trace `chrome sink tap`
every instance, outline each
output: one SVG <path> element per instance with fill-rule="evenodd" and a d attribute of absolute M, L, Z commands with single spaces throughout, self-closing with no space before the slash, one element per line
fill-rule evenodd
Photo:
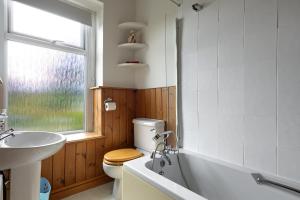
<path fill-rule="evenodd" d="M 10 137 L 14 137 L 16 135 L 12 132 L 14 132 L 14 129 L 10 128 L 11 129 L 6 130 L 1 133 L 0 134 L 0 141 L 4 140 L 6 138 L 12 136 Z"/>

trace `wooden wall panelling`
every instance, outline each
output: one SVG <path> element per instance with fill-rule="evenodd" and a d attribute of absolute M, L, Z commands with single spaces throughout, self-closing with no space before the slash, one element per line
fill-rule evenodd
<path fill-rule="evenodd" d="M 90 179 L 95 177 L 96 173 L 96 141 L 94 140 L 90 140 L 86 142 L 86 150 L 87 148 L 86 155 L 86 179 Z"/>
<path fill-rule="evenodd" d="M 138 103 L 136 100 L 136 92 L 132 90 L 127 90 L 126 92 L 127 110 L 127 145 L 132 146 L 134 145 L 134 131 L 133 120 L 136 116 L 136 106 Z M 144 106 L 141 106 L 142 110 Z M 144 99 L 144 95 L 142 95 L 143 97 Z"/>
<path fill-rule="evenodd" d="M 103 108 L 104 119 L 104 135 L 106 136 L 105 143 L 106 148 L 112 147 L 113 145 L 113 111 L 106 112 Z M 100 89 L 103 91 L 102 93 L 104 97 L 104 99 L 111 98 L 112 98 L 113 94 L 113 90 L 111 89 Z"/>
<path fill-rule="evenodd" d="M 136 117 L 138 118 L 147 116 L 146 115 L 146 108 L 145 91 L 147 90 L 137 90 L 136 93 L 135 97 L 136 107 Z"/>
<path fill-rule="evenodd" d="M 104 172 L 102 166 L 103 159 L 104 155 L 105 141 L 104 139 L 98 139 L 94 142 L 96 142 L 95 153 L 96 151 L 95 161 L 96 165 L 95 174 L 97 176 L 104 174 Z"/>
<path fill-rule="evenodd" d="M 146 110 L 145 117 L 147 118 L 151 118 L 151 99 L 152 101 L 151 95 L 151 91 L 152 90 L 149 89 L 145 90 L 145 105 L 146 109 L 144 110 Z"/>
<path fill-rule="evenodd" d="M 137 90 L 136 95 L 136 109 L 137 117 L 143 117 L 157 119 L 161 119 L 165 121 L 165 130 L 171 130 L 176 131 L 176 87 L 174 86 L 172 87 L 167 87 L 151 89 Z M 176 135 L 174 134 L 169 138 L 168 143 L 174 146 L 176 142 Z M 144 107 L 146 108 L 144 113 Z"/>
<path fill-rule="evenodd" d="M 68 143 L 70 144 L 66 144 L 65 162 L 65 185 L 68 186 L 73 184 L 76 183 L 76 144 L 74 143 Z"/>
<path fill-rule="evenodd" d="M 132 119 L 136 118 L 135 106 L 136 108 L 135 101 L 136 96 L 135 94 L 135 90 L 131 89 L 116 89 L 102 88 L 103 92 L 103 96 L 106 98 L 112 98 L 117 104 L 117 108 L 115 111 L 103 112 L 103 119 L 105 126 L 104 130 L 104 134 L 106 138 L 105 145 L 106 151 L 110 150 L 127 147 L 129 146 L 133 146 L 133 132 Z M 144 97 L 145 93 L 142 92 L 138 94 L 143 98 L 141 99 L 145 99 Z M 140 105 L 141 109 L 145 108 L 145 105 Z"/>
<path fill-rule="evenodd" d="M 169 93 L 168 88 L 162 88 L 162 107 L 163 115 L 163 119 L 167 124 L 168 120 L 168 106 L 169 102 L 168 97 L 169 99 L 168 91 Z M 166 127 L 167 129 L 167 125 L 166 123 Z"/>
<path fill-rule="evenodd" d="M 86 142 L 80 142 L 76 144 L 76 183 L 79 182 L 84 181 L 86 178 Z"/>
<path fill-rule="evenodd" d="M 150 117 L 150 118 L 155 119 L 157 119 L 156 110 L 156 89 L 150 89 L 150 96 L 151 102 L 150 106 L 151 104 L 150 110 L 151 108 Z"/>
<path fill-rule="evenodd" d="M 104 135 L 104 127 L 105 129 L 104 122 L 104 102 L 104 97 L 103 90 L 101 89 L 96 89 L 98 90 L 93 90 L 94 94 L 94 132 L 99 134 L 100 135 Z"/>
<path fill-rule="evenodd" d="M 99 90 L 100 96 L 102 97 L 98 98 L 98 101 L 100 101 L 98 105 L 98 110 L 99 108 L 98 115 L 101 115 L 98 117 L 98 121 L 100 128 L 100 135 L 105 136 L 105 107 L 104 102 L 106 99 L 105 94 L 104 96 L 104 92 L 103 90 Z"/>
<path fill-rule="evenodd" d="M 155 91 L 156 95 L 155 93 L 156 99 L 156 119 L 158 119 L 162 120 L 163 118 L 163 114 L 162 99 L 162 89 L 160 88 L 156 88 Z"/>
<path fill-rule="evenodd" d="M 101 133 L 101 124 L 99 118 L 102 115 L 98 112 L 101 111 L 99 107 L 101 96 L 101 90 L 95 90 L 93 91 L 93 95 L 94 99 L 93 97 L 94 113 L 94 132 Z"/>
<path fill-rule="evenodd" d="M 127 137 L 126 137 L 128 133 L 127 132 L 127 111 L 126 92 L 128 90 L 120 90 L 119 103 L 120 111 L 119 109 L 120 115 L 120 145 L 126 145 L 127 139 Z"/>
<path fill-rule="evenodd" d="M 105 138 L 101 138 L 97 139 L 91 139 L 87 141 L 67 143 L 63 149 L 51 157 L 42 161 L 42 176 L 48 179 L 51 183 L 53 189 L 51 195 L 51 200 L 58 200 L 62 198 L 85 190 L 111 181 L 111 179 L 105 175 L 103 171 L 102 164 L 103 158 L 105 151 Z"/>
<path fill-rule="evenodd" d="M 122 90 L 118 90 L 114 89 L 112 98 L 115 103 L 116 101 L 117 107 L 115 111 L 112 111 L 113 117 L 112 127 L 113 137 L 113 145 L 114 147 L 118 147 L 120 143 L 120 91 Z"/>
<path fill-rule="evenodd" d="M 52 186 L 52 174 L 53 168 L 52 170 L 53 164 L 53 157 L 50 157 L 42 161 L 41 176 L 46 178 L 50 183 Z"/>
<path fill-rule="evenodd" d="M 65 147 L 63 147 L 60 151 L 53 156 L 53 189 L 56 189 L 61 188 L 65 186 Z"/>

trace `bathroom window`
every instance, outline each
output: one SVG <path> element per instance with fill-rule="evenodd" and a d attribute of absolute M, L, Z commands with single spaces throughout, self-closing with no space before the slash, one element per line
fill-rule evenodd
<path fill-rule="evenodd" d="M 44 10 L 42 6 L 38 5 L 37 7 L 31 5 L 23 4 L 22 0 L 17 1 L 9 1 L 7 45 L 7 60 L 8 102 L 9 126 L 17 130 L 24 130 L 62 132 L 81 132 L 86 130 L 86 109 L 87 89 L 86 85 L 87 73 L 87 69 L 90 57 L 87 42 L 90 38 L 89 32 L 91 28 L 90 23 L 81 23 L 85 20 L 76 20 L 78 16 L 73 17 L 78 9 L 74 7 L 75 11 L 70 11 L 67 17 L 59 15 L 59 13 L 52 13 L 50 9 Z M 48 0 L 51 5 L 56 0 Z M 27 1 L 30 2 L 39 2 L 37 1 Z M 83 16 L 81 14 L 78 19 Z"/>
<path fill-rule="evenodd" d="M 84 30 L 85 26 L 79 22 L 62 17 L 55 14 L 50 13 L 15 1 L 11 1 L 9 13 L 10 13 L 9 30 L 11 32 L 29 36 L 54 42 L 77 47 L 84 48 Z"/>

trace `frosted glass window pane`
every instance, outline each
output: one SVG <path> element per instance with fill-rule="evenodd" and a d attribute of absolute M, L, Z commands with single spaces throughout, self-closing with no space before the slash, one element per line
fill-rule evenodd
<path fill-rule="evenodd" d="M 29 6 L 21 3 L 12 1 L 11 4 L 11 18 L 10 31 L 36 37 L 53 41 L 53 40 L 60 41 L 73 46 L 80 47 L 84 48 L 84 25 L 78 22 L 70 20 L 54 14 L 38 9 Z"/>
<path fill-rule="evenodd" d="M 83 130 L 84 118 L 84 76 L 85 56 L 53 50 L 10 41 L 8 43 L 8 100 L 9 126 L 18 130 L 38 130 L 58 132 L 67 131 Z"/>

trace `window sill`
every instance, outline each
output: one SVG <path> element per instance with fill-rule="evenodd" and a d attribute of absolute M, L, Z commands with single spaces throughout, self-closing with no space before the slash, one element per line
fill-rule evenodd
<path fill-rule="evenodd" d="M 99 133 L 90 132 L 86 132 L 84 133 L 77 133 L 65 135 L 66 139 L 66 143 L 70 143 L 83 141 L 95 139 L 101 139 L 106 137 L 98 134 Z"/>

